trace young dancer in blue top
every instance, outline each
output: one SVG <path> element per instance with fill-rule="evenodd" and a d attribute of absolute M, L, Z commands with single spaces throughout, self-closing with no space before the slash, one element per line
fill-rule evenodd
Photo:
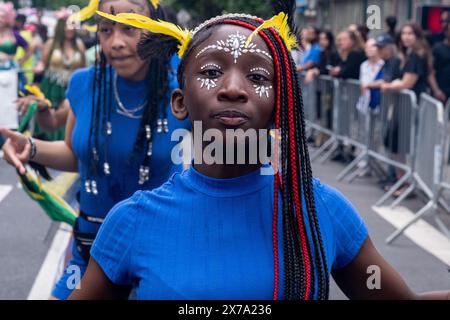
<path fill-rule="evenodd" d="M 301 96 L 294 63 L 287 52 L 292 43 L 283 13 L 267 22 L 254 17 L 230 14 L 207 21 L 191 33 L 184 32 L 172 26 L 133 15 L 104 15 L 116 21 L 146 28 L 157 33 L 142 46 L 148 52 L 163 51 L 176 52 L 183 56 L 178 75 L 181 88 L 172 92 L 172 112 L 180 120 L 189 117 L 191 122 L 201 121 L 202 133 L 213 128 L 224 134 L 227 129 L 281 129 L 281 173 L 276 171 L 271 175 L 262 175 L 270 166 L 262 163 L 254 164 L 248 160 L 243 164 L 209 164 L 195 160 L 191 168 L 180 174 L 174 174 L 162 187 L 149 191 L 141 191 L 114 207 L 102 226 L 91 251 L 91 258 L 80 289 L 72 292 L 71 299 L 125 298 L 131 288 L 140 299 L 328 299 L 330 273 L 349 298 L 447 298 L 449 293 L 443 292 L 417 295 L 410 291 L 399 275 L 379 254 L 370 240 L 366 226 L 353 207 L 340 193 L 312 178 L 305 139 Z M 367 268 L 372 265 L 380 266 L 380 290 L 370 290 L 367 286 Z M 261 26 L 254 38 L 249 37 L 253 30 Z M 166 34 L 177 38 L 173 44 Z M 165 40 L 167 47 L 159 45 Z M 238 135 L 241 144 L 243 137 Z"/>
<path fill-rule="evenodd" d="M 147 61 L 141 58 L 137 51 L 137 45 L 141 38 L 142 30 L 118 24 L 106 19 L 100 19 L 98 26 L 98 37 L 102 48 L 95 66 L 75 72 L 70 81 L 65 102 L 71 109 L 67 122 L 66 140 L 59 142 L 48 142 L 28 139 L 17 133 L 5 130 L 0 131 L 9 138 L 4 147 L 5 158 L 23 174 L 25 170 L 23 164 L 29 160 L 31 147 L 35 150 L 31 152 L 32 160 L 47 166 L 66 171 L 78 171 L 80 175 L 80 216 L 74 229 L 75 239 L 72 250 L 72 260 L 68 263 L 68 268 L 58 282 L 52 294 L 56 299 L 66 299 L 76 285 L 70 275 L 75 275 L 73 266 L 77 266 L 82 275 L 85 271 L 89 257 L 90 248 L 103 219 L 114 205 L 130 196 L 136 191 L 142 189 L 152 189 L 158 187 L 168 179 L 173 172 L 182 170 L 182 166 L 174 166 L 171 157 L 171 152 L 176 143 L 171 141 L 171 133 L 177 128 L 190 126 L 188 121 L 183 122 L 176 120 L 169 110 L 170 92 L 178 87 L 176 76 L 176 70 L 179 61 L 177 57 L 159 55 Z M 100 2 L 99 9 L 110 13 L 127 12 L 138 12 L 154 18 L 164 18 L 163 12 L 147 0 L 106 0 Z"/>

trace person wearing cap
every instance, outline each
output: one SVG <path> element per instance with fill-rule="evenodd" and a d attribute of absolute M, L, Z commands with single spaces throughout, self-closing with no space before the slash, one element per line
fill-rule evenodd
<path fill-rule="evenodd" d="M 378 80 L 383 80 L 383 67 L 385 63 L 381 58 L 377 49 L 376 40 L 371 38 L 366 42 L 365 49 L 365 53 L 368 59 L 362 63 L 360 67 L 360 75 L 359 79 L 361 84 L 362 92 L 357 104 L 357 109 L 366 114 L 370 106 L 370 109 L 374 109 L 378 108 L 380 101 L 380 89 L 376 88 L 371 88 L 369 89 L 364 87 L 365 84 L 372 83 Z"/>
<path fill-rule="evenodd" d="M 384 60 L 383 71 L 383 78 L 369 83 L 364 84 L 362 87 L 363 91 L 369 89 L 374 89 L 381 88 L 382 83 L 387 83 L 391 82 L 396 79 L 400 78 L 400 60 L 396 52 L 396 47 L 394 39 L 388 34 L 382 34 L 376 38 L 375 42 L 375 46 L 377 47 L 380 58 Z"/>
<path fill-rule="evenodd" d="M 382 73 L 382 78 L 369 83 L 362 84 L 362 91 L 373 90 L 380 89 L 383 84 L 392 82 L 394 80 L 400 78 L 400 67 L 401 61 L 397 54 L 395 41 L 393 37 L 387 33 L 378 36 L 375 40 L 375 46 L 377 47 L 379 56 L 384 62 L 381 73 Z M 381 180 L 379 183 L 383 190 L 388 191 L 392 185 L 396 182 L 397 178 L 395 167 L 389 166 L 388 172 L 388 176 L 385 180 Z M 392 153 L 393 149 L 388 141 L 385 141 L 385 145 Z"/>

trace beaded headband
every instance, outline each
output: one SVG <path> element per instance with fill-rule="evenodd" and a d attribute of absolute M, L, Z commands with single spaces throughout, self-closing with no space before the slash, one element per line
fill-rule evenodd
<path fill-rule="evenodd" d="M 145 29 L 153 33 L 162 34 L 172 37 L 178 40 L 179 44 L 178 49 L 178 56 L 181 58 L 184 54 L 192 39 L 198 32 L 208 26 L 213 24 L 218 21 L 229 18 L 241 18 L 258 19 L 257 17 L 246 14 L 228 14 L 215 17 L 204 22 L 193 30 L 184 29 L 175 24 L 160 20 L 156 21 L 148 17 L 133 13 L 121 13 L 114 15 L 103 12 L 97 11 L 97 14 L 108 19 L 121 23 L 133 26 L 138 28 Z M 263 22 L 249 37 L 246 43 L 246 47 L 248 46 L 254 36 L 261 30 L 273 27 L 279 34 L 285 43 L 289 51 L 296 47 L 297 43 L 296 37 L 292 34 L 287 22 L 289 17 L 284 12 L 280 12 L 279 14 L 268 20 Z"/>

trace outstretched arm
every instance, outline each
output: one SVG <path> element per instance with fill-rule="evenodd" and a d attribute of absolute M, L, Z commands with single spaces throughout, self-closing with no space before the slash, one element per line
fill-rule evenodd
<path fill-rule="evenodd" d="M 418 294 L 414 293 L 407 285 L 397 271 L 382 257 L 373 244 L 370 238 L 367 238 L 361 248 L 358 254 L 352 262 L 343 268 L 333 272 L 333 277 L 340 288 L 350 299 L 381 299 L 388 300 L 393 299 L 397 300 L 416 299 L 437 299 L 441 300 L 450 299 L 450 291 L 443 291 Z M 379 276 L 379 280 L 375 278 Z"/>

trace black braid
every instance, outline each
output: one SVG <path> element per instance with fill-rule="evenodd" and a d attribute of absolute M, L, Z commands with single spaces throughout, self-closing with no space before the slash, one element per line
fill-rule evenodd
<path fill-rule="evenodd" d="M 311 234 L 315 248 L 320 248 L 320 254 L 314 254 L 315 267 L 314 269 L 318 274 L 318 299 L 327 299 L 328 297 L 327 290 L 328 274 L 326 266 L 326 260 L 324 257 L 323 246 L 321 243 L 321 238 L 320 231 L 316 215 L 310 213 L 315 211 L 314 202 L 315 204 L 312 188 L 312 172 L 309 159 L 309 155 L 306 143 L 304 120 L 304 111 L 301 90 L 298 81 L 297 73 L 293 70 L 292 77 L 294 81 L 294 95 L 296 108 L 295 109 L 295 116 L 296 128 L 300 128 L 300 130 L 296 130 L 296 139 L 301 142 L 299 145 L 299 149 L 297 152 L 300 156 L 299 160 L 302 165 L 300 167 L 302 172 L 301 174 L 302 182 L 309 221 L 311 228 Z"/>
<path fill-rule="evenodd" d="M 107 124 L 111 119 L 112 100 L 111 96 L 113 89 L 113 76 L 112 67 L 107 64 L 105 54 L 101 51 L 99 60 L 97 56 L 97 49 L 95 49 L 95 58 L 93 84 L 92 107 L 90 127 L 89 132 L 88 155 L 89 159 L 88 174 L 88 179 L 96 180 L 98 174 L 98 167 L 99 163 L 93 156 L 93 149 L 96 150 L 98 158 L 107 162 L 108 157 L 107 152 Z M 146 125 L 150 125 L 152 128 L 156 126 L 156 121 L 157 117 L 167 118 L 167 112 L 166 107 L 168 104 L 170 96 L 169 92 L 169 76 L 171 56 L 164 56 L 166 57 L 151 59 L 150 66 L 146 78 L 148 82 L 147 93 L 147 104 L 145 107 L 136 138 L 133 146 L 133 150 L 129 158 L 129 163 L 135 160 L 142 161 L 142 164 L 149 167 L 151 157 L 147 155 L 149 144 L 146 140 Z M 155 10 L 148 1 L 151 19 L 165 19 L 165 12 L 160 6 Z M 100 133 L 104 136 L 102 147 L 100 149 Z M 146 153 L 142 159 L 142 149 Z M 98 43 L 98 34 L 96 34 L 96 43 Z M 143 34 L 143 39 L 147 36 Z"/>
<path fill-rule="evenodd" d="M 94 118 L 96 102 L 95 101 L 95 94 L 92 94 L 92 100 L 91 107 L 92 107 L 90 119 L 89 129 L 88 144 L 88 163 L 89 161 L 88 168 L 88 177 L 93 177 L 95 164 L 92 155 L 92 151 L 94 124 Z M 97 47 L 95 47 L 95 60 L 93 74 L 92 92 L 95 93 L 97 89 L 98 65 L 98 56 Z M 98 40 L 98 35 L 96 32 L 96 43 Z"/>
<path fill-rule="evenodd" d="M 278 42 L 273 30 L 267 29 L 262 31 L 273 45 L 281 63 L 279 73 L 285 76 L 288 72 L 291 76 L 293 88 L 288 88 L 286 78 L 280 78 L 281 95 L 276 99 L 280 99 L 280 126 L 282 130 L 281 141 L 281 162 L 280 166 L 283 184 L 280 189 L 282 208 L 284 279 L 284 293 L 285 299 L 299 299 L 306 296 L 313 299 L 317 293 L 317 299 L 328 299 L 329 277 L 326 258 L 315 208 L 312 179 L 312 172 L 306 142 L 304 127 L 304 117 L 302 93 L 298 85 L 298 79 L 295 69 L 295 65 L 291 58 L 286 62 L 282 53 L 286 48 L 284 43 Z M 310 292 L 305 292 L 306 284 L 305 261 L 303 261 L 303 249 L 300 238 L 299 222 L 295 214 L 293 187 L 294 178 L 298 181 L 299 191 L 305 201 L 307 213 L 303 213 L 303 223 L 301 227 L 306 237 L 306 246 L 311 267 L 311 287 Z M 214 25 L 210 25 L 202 29 L 195 35 L 187 49 L 179 66 L 178 73 L 180 88 L 184 89 L 184 72 L 192 52 L 200 44 L 210 37 L 216 27 L 224 21 L 216 21 Z M 153 44 L 146 42 L 147 48 L 151 55 L 155 55 L 156 50 L 155 43 L 166 43 L 167 47 L 162 46 L 159 55 L 164 55 L 164 50 L 170 53 L 176 52 L 178 44 L 174 45 L 163 35 Z M 293 112 L 295 131 L 293 138 L 289 132 L 289 121 L 288 96 L 292 90 L 294 102 L 294 108 Z M 294 138 L 297 144 L 298 163 L 291 163 L 289 143 Z M 232 17 L 226 19 L 245 22 L 254 26 L 259 26 L 261 22 L 241 17 Z M 292 176 L 291 171 L 292 166 L 298 166 L 298 176 Z M 307 229 L 307 220 L 310 224 Z M 286 65 L 290 66 L 287 70 Z"/>
<path fill-rule="evenodd" d="M 289 177 L 290 173 L 288 169 L 291 165 L 289 156 L 287 158 L 289 142 L 289 135 L 287 131 L 282 135 L 282 147 L 281 156 L 283 181 L 287 182 L 282 191 L 284 201 L 283 206 L 283 217 L 285 222 L 283 226 L 286 236 L 284 240 L 289 251 L 284 252 L 285 268 L 285 277 L 289 283 L 284 291 L 290 294 L 284 298 L 289 299 L 300 299 L 304 293 L 305 271 L 303 257 L 300 253 L 301 252 L 299 235 L 298 230 L 293 212 L 292 182 Z M 288 128 L 287 95 L 284 95 L 278 98 L 282 99 L 281 108 L 287 110 L 281 112 L 280 125 L 281 128 Z M 273 35 L 269 32 L 265 32 L 274 45 L 278 56 L 281 56 L 281 49 Z M 285 92 L 286 88 L 285 78 L 281 78 L 281 92 Z M 284 64 L 280 64 L 280 74 L 285 74 L 286 70 Z"/>

